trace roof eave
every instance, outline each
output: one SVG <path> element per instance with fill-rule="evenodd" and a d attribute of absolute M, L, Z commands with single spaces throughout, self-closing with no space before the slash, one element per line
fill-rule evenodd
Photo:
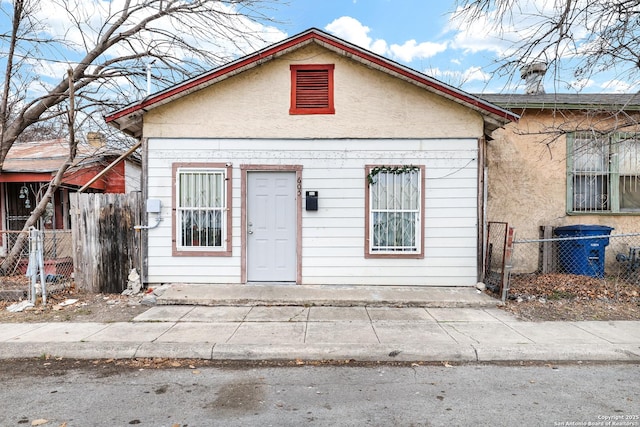
<path fill-rule="evenodd" d="M 547 109 L 578 110 L 593 110 L 595 109 L 607 111 L 617 111 L 621 110 L 628 111 L 640 111 L 640 105 L 626 105 L 604 104 L 591 104 L 569 103 L 501 103 L 497 102 L 496 104 L 508 109 L 534 109 L 543 110 Z"/>

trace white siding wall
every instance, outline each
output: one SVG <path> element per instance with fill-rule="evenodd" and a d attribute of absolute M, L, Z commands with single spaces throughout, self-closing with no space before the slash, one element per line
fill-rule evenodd
<path fill-rule="evenodd" d="M 162 221 L 159 227 L 149 231 L 149 282 L 216 283 L 239 283 L 241 274 L 241 164 L 302 165 L 302 194 L 309 190 L 319 190 L 319 209 L 316 213 L 303 211 L 302 227 L 302 284 L 431 285 L 468 286 L 476 283 L 477 231 L 477 139 L 385 140 L 309 140 L 177 139 L 149 138 L 149 198 L 160 198 L 163 204 Z M 171 257 L 171 225 L 172 163 L 185 162 L 231 162 L 233 166 L 233 257 Z M 365 164 L 401 164 L 426 165 L 425 210 L 425 259 L 364 259 L 364 244 Z"/>
<path fill-rule="evenodd" d="M 127 193 L 141 191 L 141 168 L 139 165 L 132 162 L 126 161 L 125 164 L 125 192 Z"/>

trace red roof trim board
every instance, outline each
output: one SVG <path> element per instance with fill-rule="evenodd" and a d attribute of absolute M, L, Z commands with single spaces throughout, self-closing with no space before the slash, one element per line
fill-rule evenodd
<path fill-rule="evenodd" d="M 189 80 L 185 81 L 106 116 L 105 121 L 109 123 L 142 110 L 143 111 L 154 105 L 191 90 L 211 81 L 264 60 L 270 56 L 280 54 L 299 45 L 315 40 L 371 63 L 388 71 L 404 77 L 430 88 L 443 95 L 471 106 L 507 121 L 517 121 L 520 117 L 512 112 L 504 109 L 465 92 L 457 89 L 402 65 L 357 47 L 314 28 L 237 60 L 231 63 Z"/>

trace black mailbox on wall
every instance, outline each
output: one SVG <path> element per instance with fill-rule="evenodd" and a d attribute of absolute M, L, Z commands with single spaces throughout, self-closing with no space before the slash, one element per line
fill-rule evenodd
<path fill-rule="evenodd" d="M 305 206 L 307 211 L 317 211 L 318 209 L 318 192 L 316 191 L 306 191 L 306 196 L 305 198 L 306 204 Z"/>

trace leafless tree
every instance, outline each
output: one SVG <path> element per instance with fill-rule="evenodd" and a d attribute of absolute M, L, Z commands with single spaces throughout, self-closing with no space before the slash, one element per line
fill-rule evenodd
<path fill-rule="evenodd" d="M 147 73 L 152 62 L 155 85 L 160 88 L 191 77 L 280 38 L 284 35 L 270 26 L 268 10 L 283 2 L 278 0 L 116 0 L 107 2 L 80 0 L 15 0 L 0 3 L 0 18 L 12 23 L 9 32 L 0 34 L 0 62 L 5 70 L 0 103 L 0 174 L 8 152 L 16 141 L 26 140 L 38 135 L 65 136 L 70 142 L 69 157 L 48 185 L 45 193 L 25 225 L 25 230 L 41 216 L 51 196 L 59 186 L 64 173 L 75 158 L 76 136 L 80 122 L 92 130 L 105 126 L 101 119 L 107 112 L 145 96 L 147 88 Z M 11 260 L 7 256 L 2 265 L 3 270 Z"/>
<path fill-rule="evenodd" d="M 577 80 L 583 82 L 599 72 L 615 70 L 617 78 L 632 82 L 637 80 L 640 75 L 640 0 L 538 0 L 534 1 L 516 0 L 457 0 L 456 17 L 468 25 L 479 20 L 490 23 L 489 29 L 502 37 L 508 44 L 500 61 L 500 71 L 511 76 L 522 65 L 540 61 L 547 63 L 557 78 L 559 69 L 570 69 Z"/>
<path fill-rule="evenodd" d="M 264 24 L 270 21 L 265 11 L 280 0 L 126 0 L 105 2 L 74 0 L 14 0 L 10 10 L 3 11 L 13 21 L 11 34 L 0 36 L 0 52 L 7 56 L 0 119 L 2 138 L 0 142 L 0 172 L 10 146 L 29 128 L 42 121 L 64 116 L 66 108 L 60 108 L 69 98 L 69 81 L 66 76 L 66 69 L 71 67 L 76 93 L 76 108 L 79 115 L 101 113 L 128 103 L 144 94 L 147 66 L 154 60 L 154 82 L 163 86 L 183 80 L 227 61 L 239 53 L 264 45 L 270 36 Z M 64 72 L 56 83 L 37 76 L 49 73 L 61 64 Z M 56 13 L 46 21 L 37 18 L 45 13 Z M 50 27 L 64 23 L 64 27 L 56 29 Z M 4 1 L 1 7 L 10 7 Z M 23 90 L 11 90 L 20 86 Z"/>

